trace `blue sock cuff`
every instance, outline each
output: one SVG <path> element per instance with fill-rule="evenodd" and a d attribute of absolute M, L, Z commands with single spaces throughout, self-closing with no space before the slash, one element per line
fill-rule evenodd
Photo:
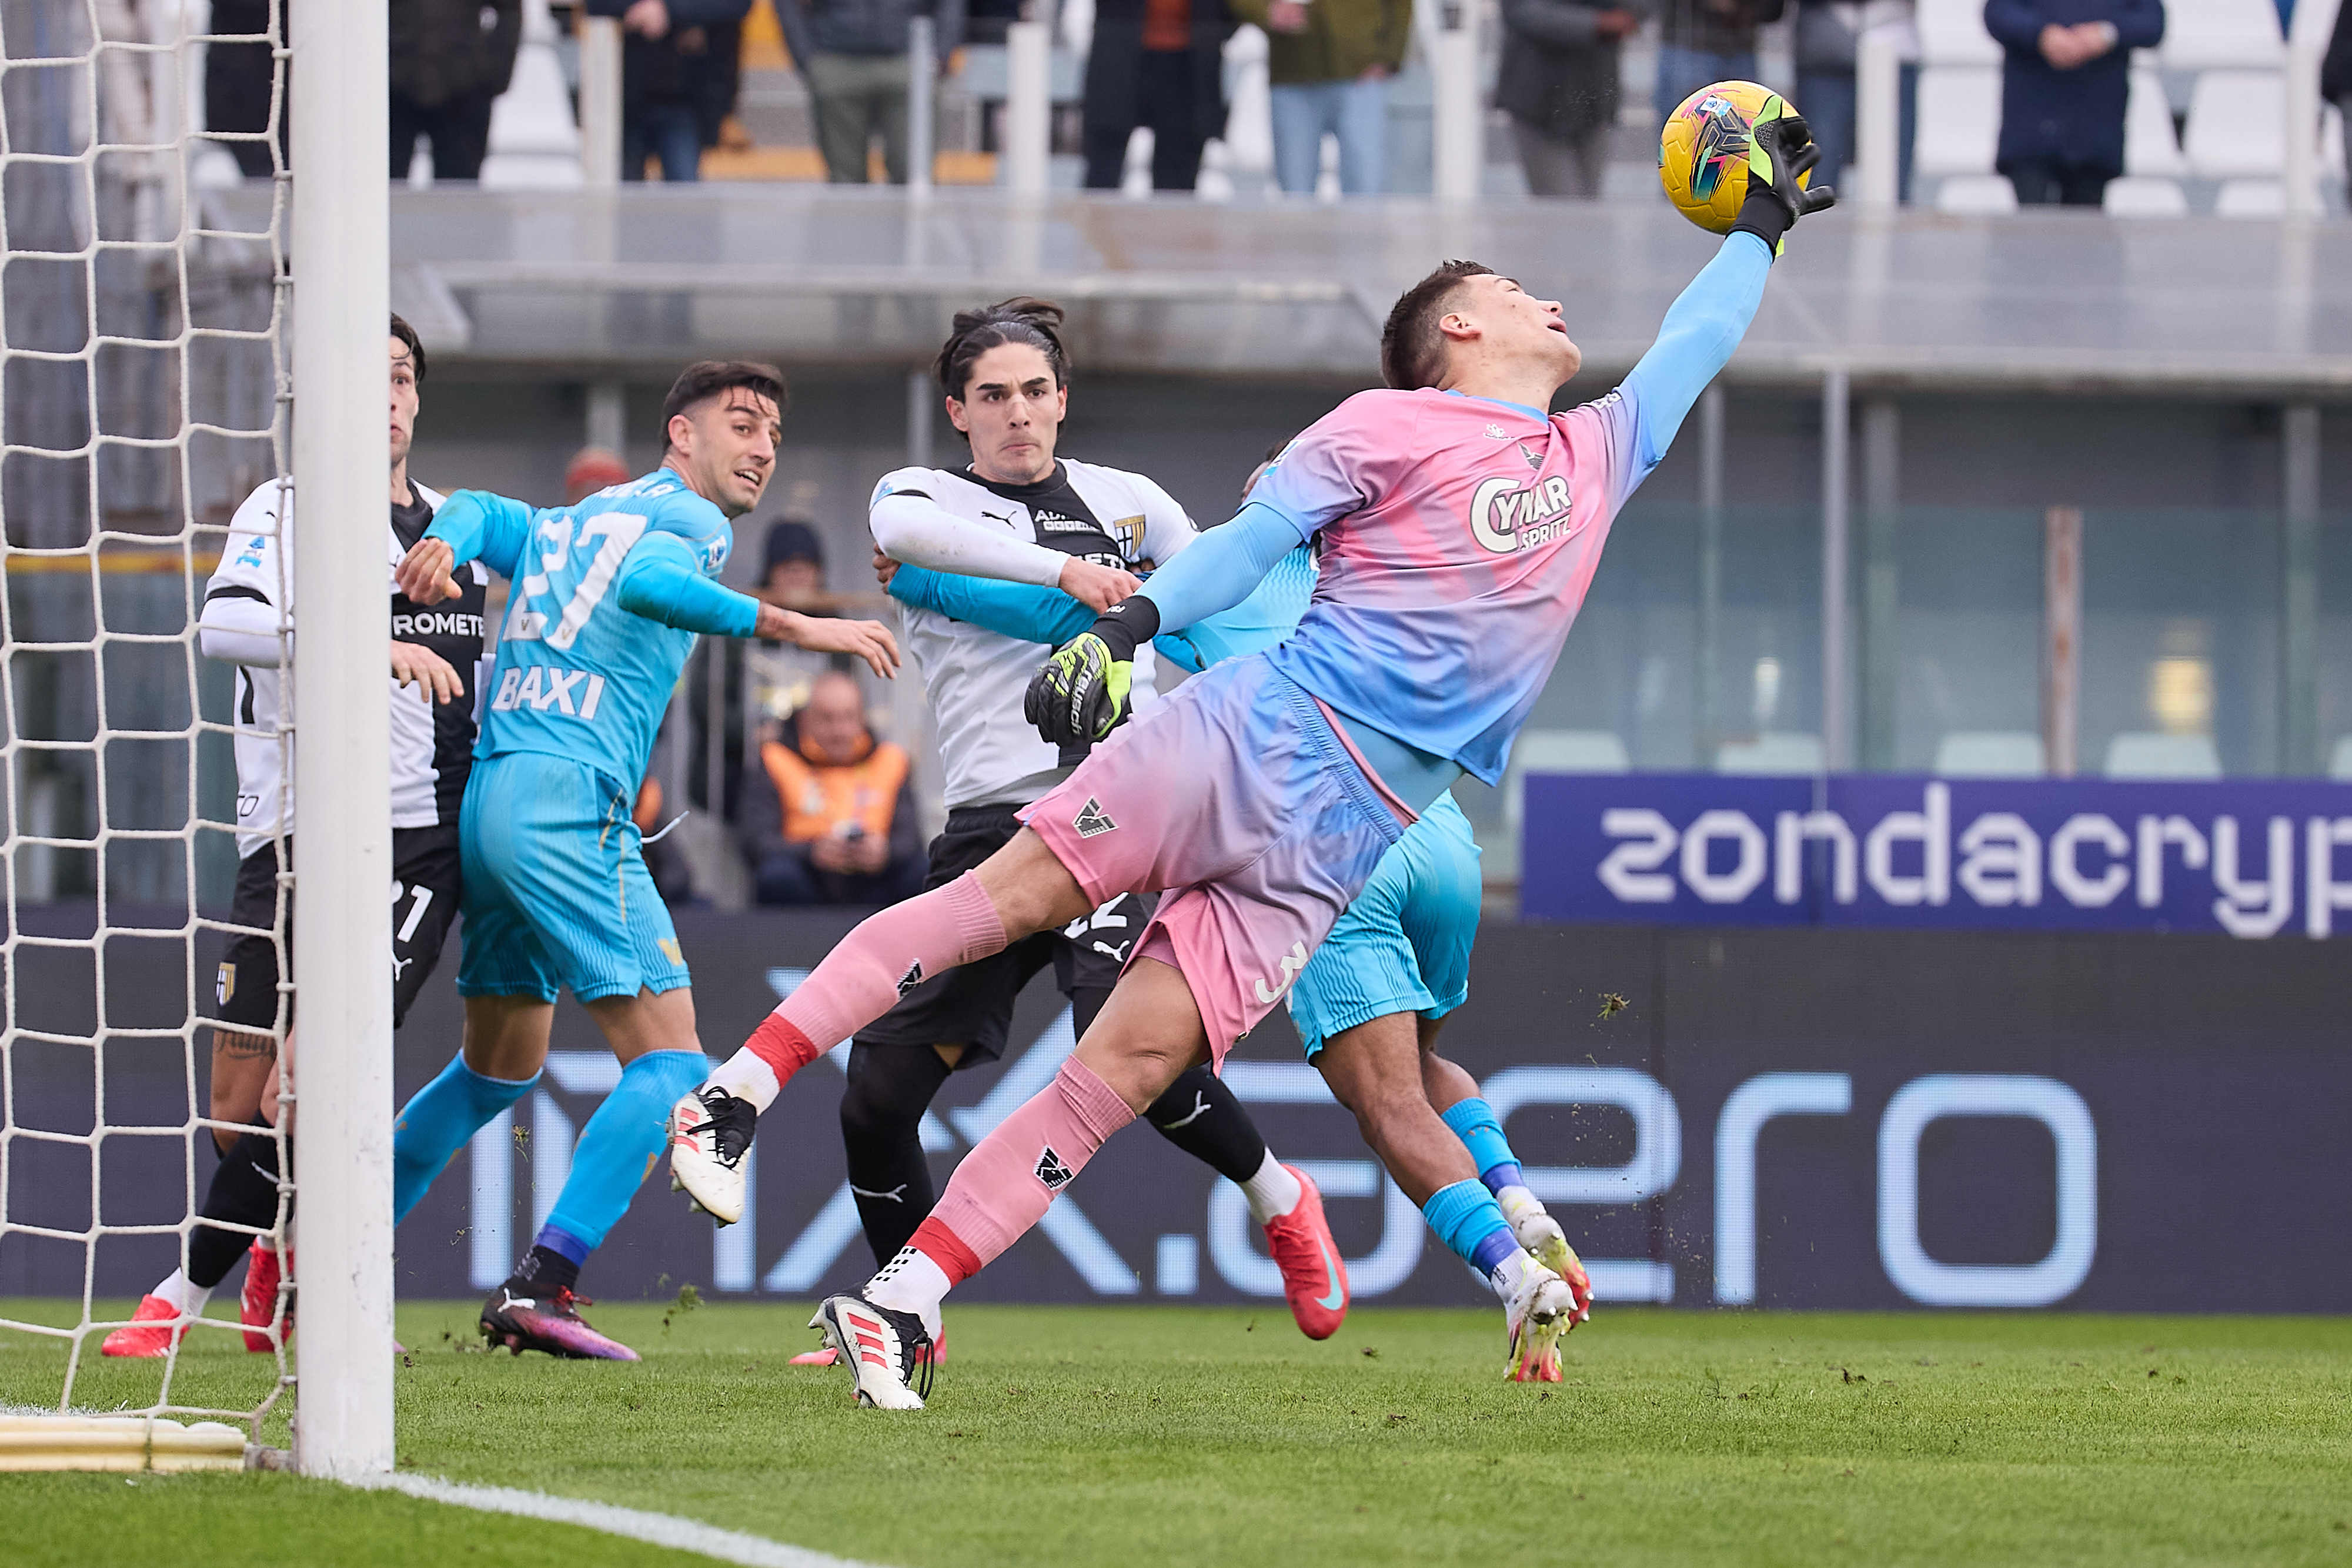
<path fill-rule="evenodd" d="M 1506 1184 L 1496 1182 L 1490 1174 L 1505 1165 L 1512 1167 L 1512 1180 L 1517 1181 L 1517 1162 L 1498 1119 L 1484 1098 L 1474 1094 L 1442 1111 L 1441 1117 L 1467 1147 L 1481 1176 L 1491 1189 Z"/>
<path fill-rule="evenodd" d="M 1480 1178 L 1489 1190 L 1498 1196 L 1508 1186 L 1527 1186 L 1527 1183 L 1521 1167 L 1515 1161 L 1504 1161 L 1482 1171 Z"/>
<path fill-rule="evenodd" d="M 657 1081 L 669 1102 L 701 1083 L 710 1071 L 709 1061 L 700 1051 L 669 1051 L 644 1053 L 623 1068 L 623 1079 L 651 1077 Z"/>
<path fill-rule="evenodd" d="M 535 1239 L 535 1246 L 543 1247 L 566 1258 L 576 1266 L 583 1265 L 593 1249 L 590 1245 L 551 1222 L 541 1228 Z"/>
<path fill-rule="evenodd" d="M 1471 1264 L 1483 1274 L 1491 1276 L 1508 1256 L 1519 1249 L 1515 1237 L 1507 1225 L 1489 1233 L 1475 1246 Z"/>
<path fill-rule="evenodd" d="M 506 1080 L 482 1073 L 465 1063 L 462 1052 L 453 1059 L 453 1065 L 463 1077 L 471 1091 L 485 1100 L 499 1100 L 508 1104 L 526 1094 L 539 1083 L 543 1074 L 543 1069 L 522 1080 Z"/>
<path fill-rule="evenodd" d="M 1422 1208 L 1432 1231 L 1458 1257 L 1485 1275 L 1517 1244 L 1492 1194 L 1476 1181 L 1462 1181 L 1439 1189 Z"/>

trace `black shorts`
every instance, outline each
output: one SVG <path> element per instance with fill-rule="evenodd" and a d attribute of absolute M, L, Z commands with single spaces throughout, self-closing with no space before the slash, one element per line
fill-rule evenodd
<path fill-rule="evenodd" d="M 991 956 L 926 979 L 903 998 L 890 1011 L 855 1037 L 860 1046 L 960 1044 L 965 1048 L 958 1068 L 998 1060 L 1005 1050 L 1015 998 L 1048 961 L 1055 966 L 1057 987 L 1066 997 L 1084 989 L 1109 990 L 1150 918 L 1158 895 L 1122 894 L 1064 929 L 1034 934 Z M 950 812 L 944 831 L 929 845 L 926 890 L 940 887 L 977 866 L 1014 837 L 1021 828 L 1016 807 L 961 809 Z"/>
<path fill-rule="evenodd" d="M 460 902 L 462 888 L 457 830 L 453 826 L 394 831 L 394 877 L 393 917 L 394 1025 L 398 1029 L 435 968 Z M 231 936 L 216 974 L 215 1018 L 228 1026 L 265 1033 L 275 1027 L 278 1002 L 277 946 L 268 936 L 239 933 Z M 232 924 L 268 932 L 277 925 L 277 846 L 271 841 L 241 860 L 230 913 Z M 292 951 L 292 900 L 289 893 L 286 906 L 285 946 L 289 962 Z"/>

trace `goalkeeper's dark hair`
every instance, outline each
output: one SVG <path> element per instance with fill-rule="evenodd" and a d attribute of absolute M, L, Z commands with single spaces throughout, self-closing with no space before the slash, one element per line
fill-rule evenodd
<path fill-rule="evenodd" d="M 426 375 L 427 363 L 425 352 L 415 329 L 395 311 L 389 316 L 389 336 L 404 344 L 411 359 L 415 382 L 421 386 Z"/>
<path fill-rule="evenodd" d="M 1066 312 L 1056 303 L 1034 297 L 1018 296 L 988 306 L 956 313 L 950 332 L 937 359 L 934 369 L 940 384 L 947 395 L 961 402 L 975 361 L 990 350 L 1012 342 L 1037 348 L 1052 369 L 1057 387 L 1067 385 L 1070 361 L 1060 334 Z"/>
<path fill-rule="evenodd" d="M 700 361 L 685 368 L 665 396 L 662 411 L 665 451 L 668 448 L 667 431 L 670 420 L 730 391 L 744 390 L 774 402 L 780 421 L 789 406 L 789 392 L 782 371 L 761 361 Z"/>
<path fill-rule="evenodd" d="M 1403 391 L 1436 386 L 1444 371 L 1444 340 L 1439 326 L 1465 277 L 1492 274 L 1493 269 L 1477 262 L 1449 259 L 1405 292 L 1394 305 L 1384 326 L 1381 342 L 1381 366 L 1387 386 Z"/>

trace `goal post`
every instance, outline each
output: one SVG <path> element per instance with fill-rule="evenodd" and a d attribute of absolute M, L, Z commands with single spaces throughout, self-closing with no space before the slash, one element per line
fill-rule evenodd
<path fill-rule="evenodd" d="M 391 1470 L 394 1460 L 393 1090 L 387 634 L 386 618 L 388 199 L 387 8 L 378 4 L 290 6 L 293 470 L 297 499 L 297 657 L 293 668 L 296 1054 L 292 1071 L 297 1144 L 296 1266 L 302 1285 L 297 1351 L 296 1466 L 306 1474 L 352 1479 Z"/>

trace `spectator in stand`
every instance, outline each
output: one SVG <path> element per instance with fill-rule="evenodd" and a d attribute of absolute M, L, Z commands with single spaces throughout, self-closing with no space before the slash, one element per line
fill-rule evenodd
<path fill-rule="evenodd" d="M 1759 74 L 1755 52 L 1758 27 L 1779 19 L 1783 14 L 1786 0 L 1663 0 L 1654 108 L 1661 124 L 1685 98 L 1701 88 L 1724 79 L 1756 79 Z"/>
<path fill-rule="evenodd" d="M 1412 32 L 1412 0 L 1231 0 L 1234 15 L 1266 29 L 1270 45 L 1271 110 L 1277 179 L 1285 193 L 1312 196 L 1319 176 L 1322 137 L 1328 131 L 1339 139 L 1340 191 L 1349 195 L 1379 194 L 1385 187 L 1386 81 L 1402 64 Z"/>
<path fill-rule="evenodd" d="M 572 506 L 602 490 L 616 485 L 628 483 L 636 476 L 617 454 L 601 446 L 584 446 L 574 455 L 567 465 L 563 479 L 564 506 Z"/>
<path fill-rule="evenodd" d="M 820 149 L 831 183 L 868 183 L 868 151 L 874 136 L 881 137 L 887 179 L 895 185 L 907 183 L 908 162 L 909 24 L 916 14 L 933 14 L 935 58 L 942 65 L 963 40 L 964 0 L 777 0 L 779 17 L 791 54 L 811 94 Z"/>
<path fill-rule="evenodd" d="M 741 23 L 751 0 L 586 0 L 586 15 L 620 18 L 625 37 L 622 179 L 642 182 L 648 157 L 659 157 L 665 182 L 686 183 L 698 180 L 701 151 L 716 140 L 718 120 L 731 102 Z M 714 101 L 722 105 L 719 117 L 709 113 Z"/>
<path fill-rule="evenodd" d="M 390 176 L 397 181 L 408 177 L 419 136 L 429 139 L 434 180 L 477 181 L 486 154 L 493 101 L 509 88 L 520 40 L 522 0 L 392 0 L 388 12 Z"/>
<path fill-rule="evenodd" d="M 1620 102 L 1620 44 L 1641 26 L 1642 13 L 1621 5 L 1595 5 L 1570 0 L 1503 0 L 1504 42 L 1494 104 L 1509 113 L 1529 192 L 1536 196 L 1593 199 L 1601 195 L 1610 141 Z"/>
<path fill-rule="evenodd" d="M 807 615 L 830 616 L 839 612 L 839 600 L 826 590 L 822 546 L 814 528 L 808 518 L 789 516 L 772 524 L 766 534 L 761 583 L 751 591 L 762 600 Z M 774 738 L 791 715 L 807 705 L 818 675 L 845 667 L 827 654 L 811 652 L 787 643 L 753 641 L 744 644 L 745 686 L 762 739 Z"/>
<path fill-rule="evenodd" d="M 1823 155 L 1811 174 L 1811 185 L 1843 189 L 1844 169 L 1854 156 L 1859 43 L 1864 34 L 1880 27 L 1909 28 L 1914 14 L 1914 0 L 1796 0 L 1794 51 L 1796 72 L 1795 101 Z M 1898 156 L 1906 199 L 1916 100 L 1916 65 L 1907 62 L 1901 66 Z"/>
<path fill-rule="evenodd" d="M 1097 9 L 1084 89 L 1083 134 L 1087 189 L 1113 189 L 1120 186 L 1129 138 L 1139 124 L 1153 131 L 1152 185 L 1158 191 L 1193 190 L 1205 141 L 1223 131 L 1226 110 L 1223 84 L 1223 47 L 1236 26 L 1225 0 L 1102 0 Z"/>
<path fill-rule="evenodd" d="M 806 705 L 785 725 L 782 735 L 761 747 L 757 768 L 743 790 L 743 836 L 754 879 L 756 901 L 763 904 L 891 904 L 919 892 L 925 870 L 905 750 L 893 744 L 877 742 L 866 724 L 859 686 L 847 674 L 830 670 L 817 678 Z"/>
<path fill-rule="evenodd" d="M 2322 62 L 2321 94 L 2340 109 L 2347 155 L 2352 157 L 2352 3 L 2339 6 L 2329 46 Z"/>
<path fill-rule="evenodd" d="M 2106 183 L 2122 173 L 2130 49 L 2155 47 L 2164 37 L 2165 18 L 2160 0 L 1987 0 L 1983 17 L 1988 30 L 2004 48 L 2001 125 L 1995 168 L 2010 179 L 2020 204 L 2100 205 Z"/>
<path fill-rule="evenodd" d="M 205 98 L 207 130 L 254 138 L 223 142 L 247 178 L 269 178 L 273 173 L 272 150 L 268 140 L 274 89 L 275 67 L 270 44 L 264 42 L 215 43 L 205 46 Z M 213 0 L 209 30 L 213 36 L 265 35 L 270 26 L 273 2 L 278 6 L 281 43 L 291 0 Z M 277 159 L 287 163 L 289 114 L 280 113 L 277 133 Z"/>

